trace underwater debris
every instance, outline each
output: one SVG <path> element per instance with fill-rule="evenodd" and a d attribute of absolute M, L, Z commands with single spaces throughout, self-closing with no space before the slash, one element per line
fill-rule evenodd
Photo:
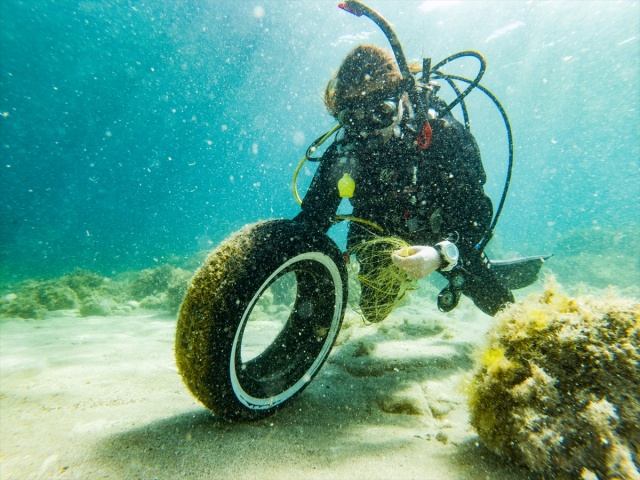
<path fill-rule="evenodd" d="M 622 298 L 611 292 L 603 298 L 583 297 L 570 298 L 551 277 L 547 282 L 544 293 L 510 306 L 498 318 L 498 323 L 488 335 L 488 343 L 479 354 L 478 366 L 467 392 L 472 424 L 485 446 L 501 456 L 526 465 L 532 470 L 553 478 L 578 478 L 582 475 L 594 475 L 601 479 L 640 479 L 640 377 L 637 370 L 640 365 L 640 303 L 635 299 Z"/>
<path fill-rule="evenodd" d="M 417 289 L 417 281 L 392 263 L 391 256 L 392 251 L 410 247 L 407 242 L 397 237 L 381 237 L 359 243 L 350 248 L 350 253 L 356 256 L 359 268 L 357 275 L 361 287 L 359 303 L 359 310 L 366 322 L 378 323 L 385 319 L 392 311 L 400 305 L 409 291 Z"/>
<path fill-rule="evenodd" d="M 233 276 L 234 272 L 242 271 L 245 266 L 246 257 L 254 253 L 255 245 L 265 241 L 260 236 L 258 226 L 265 222 L 259 222 L 245 226 L 218 245 L 210 254 L 203 265 L 197 270 L 191 283 L 189 291 L 180 307 L 176 336 L 175 353 L 178 369 L 187 388 L 198 400 L 210 409 L 215 408 L 215 385 L 211 384 L 208 374 L 212 360 L 211 356 L 198 357 L 196 353 L 206 351 L 215 330 L 214 320 L 220 316 L 220 312 L 211 310 L 211 305 L 218 305 L 221 301 L 224 306 L 233 300 L 221 297 L 221 289 L 215 287 L 222 284 L 224 280 Z M 197 324 L 192 325 L 181 318 L 193 318 Z"/>

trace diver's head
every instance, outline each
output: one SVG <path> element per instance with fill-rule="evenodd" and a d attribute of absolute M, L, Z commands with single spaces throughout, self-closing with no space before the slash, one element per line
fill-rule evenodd
<path fill-rule="evenodd" d="M 325 91 L 325 104 L 330 113 L 347 129 L 367 130 L 372 131 L 387 127 L 392 123 L 397 110 L 397 101 L 403 86 L 403 78 L 397 66 L 394 56 L 378 46 L 366 44 L 357 46 L 346 56 L 337 72 L 330 80 Z"/>

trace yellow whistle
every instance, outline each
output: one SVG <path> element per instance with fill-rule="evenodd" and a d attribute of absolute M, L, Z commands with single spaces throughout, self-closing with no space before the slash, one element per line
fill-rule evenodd
<path fill-rule="evenodd" d="M 338 188 L 339 194 L 341 198 L 350 198 L 353 196 L 355 189 L 355 182 L 349 173 L 344 173 L 343 177 L 338 181 Z"/>

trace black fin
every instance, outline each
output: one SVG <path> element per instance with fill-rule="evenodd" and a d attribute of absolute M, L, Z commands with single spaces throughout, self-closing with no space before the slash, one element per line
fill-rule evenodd
<path fill-rule="evenodd" d="M 542 265 L 546 260 L 552 256 L 551 254 L 525 257 L 508 260 L 491 260 L 490 267 L 502 280 L 505 285 L 511 289 L 520 289 L 532 284 L 537 280 L 537 276 Z"/>

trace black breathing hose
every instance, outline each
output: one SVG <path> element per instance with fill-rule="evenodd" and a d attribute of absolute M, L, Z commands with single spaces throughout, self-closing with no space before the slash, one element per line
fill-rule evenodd
<path fill-rule="evenodd" d="M 470 82 L 469 86 L 462 93 L 457 95 L 456 99 L 451 103 L 447 107 L 441 114 L 444 115 L 454 108 L 458 103 L 463 102 L 464 98 L 478 85 L 486 70 L 486 61 L 482 55 L 478 52 L 472 51 L 463 51 L 456 54 L 449 56 L 432 67 L 431 71 L 426 74 L 428 79 L 433 71 L 436 73 L 442 78 L 447 78 L 438 70 L 448 63 L 459 58 L 466 57 L 475 57 L 480 63 L 480 68 L 474 80 Z M 455 87 L 454 89 L 458 93 L 459 91 Z"/>
<path fill-rule="evenodd" d="M 410 70 L 399 39 L 390 25 L 379 13 L 367 6 L 356 0 L 348 0 L 338 5 L 340 8 L 359 17 L 364 15 L 371 19 L 383 32 L 387 38 L 390 44 L 403 79 L 412 87 L 415 83 L 415 79 Z"/>
<path fill-rule="evenodd" d="M 499 111 L 501 115 L 506 128 L 508 145 L 508 163 L 505 184 L 501 198 L 495 213 L 494 218 L 489 229 L 481 241 L 475 247 L 478 251 L 483 251 L 487 244 L 491 239 L 498 220 L 504 206 L 510 184 L 512 174 L 514 153 L 512 129 L 506 112 L 496 97 L 486 88 L 479 84 L 475 84 L 475 86 L 488 96 L 493 102 Z M 456 75 L 437 72 L 443 78 L 447 78 L 453 80 L 458 80 L 472 84 L 473 82 L 466 78 Z"/>

